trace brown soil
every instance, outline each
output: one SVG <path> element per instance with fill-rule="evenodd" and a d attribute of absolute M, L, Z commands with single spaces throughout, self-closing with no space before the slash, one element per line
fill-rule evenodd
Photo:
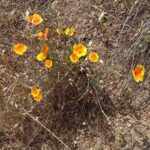
<path fill-rule="evenodd" d="M 123 1 L 117 0 L 75 0 L 45 1 L 41 0 L 33 1 L 22 0 L 22 2 L 15 0 L 0 3 L 0 44 L 0 116 L 0 149 L 5 150 L 67 150 L 67 147 L 73 150 L 150 150 L 150 54 L 150 4 L 149 0 L 127 0 Z M 17 38 L 30 44 L 34 47 L 36 43 L 32 42 L 28 36 L 26 38 L 19 36 L 19 32 L 26 35 L 30 34 L 23 31 L 27 30 L 23 16 L 29 8 L 33 12 L 37 11 L 43 15 L 48 16 L 50 6 L 53 6 L 54 10 L 50 15 L 49 18 L 53 15 L 57 16 L 54 20 L 54 24 L 46 23 L 51 27 L 59 26 L 64 28 L 72 25 L 75 29 L 75 38 L 79 41 L 83 41 L 88 46 L 88 50 L 96 50 L 104 62 L 100 67 L 86 66 L 73 67 L 70 71 L 67 67 L 59 71 L 61 79 L 55 82 L 54 77 L 52 81 L 43 81 L 43 87 L 47 90 L 52 83 L 54 86 L 46 96 L 44 101 L 37 104 L 33 103 L 29 96 L 30 90 L 14 78 L 18 74 L 22 73 L 28 67 L 28 63 L 19 58 L 13 57 L 10 51 L 11 45 Z M 146 72 L 144 81 L 138 84 L 133 81 L 131 71 L 137 64 L 144 64 Z M 48 129 L 52 132 L 67 145 L 66 147 L 48 131 L 44 127 Z M 99 17 L 103 11 L 105 12 L 102 26 L 99 21 Z M 33 76 L 34 72 L 28 72 L 29 77 Z M 27 77 L 23 74 L 20 78 L 23 80 Z M 34 77 L 33 82 L 37 79 L 39 77 Z M 40 123 L 35 120 L 38 119 Z"/>

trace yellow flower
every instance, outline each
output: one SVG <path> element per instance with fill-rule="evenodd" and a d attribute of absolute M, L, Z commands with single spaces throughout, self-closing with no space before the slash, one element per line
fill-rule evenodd
<path fill-rule="evenodd" d="M 50 68 L 52 67 L 53 63 L 53 61 L 49 59 L 48 58 L 45 62 L 45 67 Z"/>
<path fill-rule="evenodd" d="M 18 43 L 13 46 L 13 50 L 16 54 L 21 55 L 22 55 L 26 52 L 27 48 L 28 47 L 24 44 L 22 43 Z"/>
<path fill-rule="evenodd" d="M 28 17 L 28 22 L 29 22 L 36 26 L 42 23 L 43 21 L 42 17 L 40 17 L 42 16 L 38 14 L 34 14 L 29 16 Z"/>
<path fill-rule="evenodd" d="M 38 61 L 42 61 L 45 60 L 48 54 L 48 48 L 46 44 L 43 44 L 41 50 L 41 52 L 37 55 L 37 59 Z"/>
<path fill-rule="evenodd" d="M 73 47 L 73 53 L 79 58 L 86 55 L 87 51 L 87 48 L 81 43 L 77 44 L 76 43 Z"/>
<path fill-rule="evenodd" d="M 35 97 L 34 98 L 35 101 L 40 102 L 43 98 L 42 94 L 40 93 L 38 93 L 40 94 Z"/>
<path fill-rule="evenodd" d="M 98 62 L 99 60 L 99 55 L 95 52 L 90 52 L 89 56 L 89 60 L 92 62 Z"/>
<path fill-rule="evenodd" d="M 38 101 L 38 102 L 42 100 L 43 98 L 43 97 L 39 88 L 35 87 L 34 86 L 31 90 L 31 95 L 33 96 L 34 100 Z"/>
<path fill-rule="evenodd" d="M 38 87 L 33 87 L 31 90 L 31 95 L 34 97 L 38 96 L 40 92 L 40 89 L 36 88 Z"/>
<path fill-rule="evenodd" d="M 72 28 L 68 28 L 65 30 L 65 34 L 69 36 L 73 36 L 74 34 L 74 28 L 70 27 Z"/>
<path fill-rule="evenodd" d="M 45 33 L 41 32 L 40 31 L 37 35 L 39 39 L 47 40 L 48 39 L 49 29 L 50 28 L 46 28 L 45 31 Z"/>
<path fill-rule="evenodd" d="M 38 61 L 42 61 L 46 59 L 46 54 L 45 56 L 42 52 L 38 54 L 36 58 L 37 58 Z"/>
<path fill-rule="evenodd" d="M 76 63 L 77 63 L 79 59 L 76 55 L 77 54 L 72 53 L 70 56 L 70 58 L 71 62 Z"/>
<path fill-rule="evenodd" d="M 132 70 L 132 74 L 135 81 L 138 82 L 143 81 L 145 72 L 145 69 L 143 65 L 137 65 L 135 69 Z"/>

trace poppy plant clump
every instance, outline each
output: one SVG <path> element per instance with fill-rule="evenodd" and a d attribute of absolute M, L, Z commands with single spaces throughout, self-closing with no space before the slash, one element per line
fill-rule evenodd
<path fill-rule="evenodd" d="M 42 23 L 43 21 L 43 20 L 40 14 L 34 14 L 29 16 L 28 17 L 28 22 L 29 22 L 36 26 Z"/>
<path fill-rule="evenodd" d="M 135 67 L 136 68 L 132 70 L 132 74 L 135 81 L 138 82 L 145 80 L 144 79 L 145 69 L 143 65 L 138 65 Z"/>
<path fill-rule="evenodd" d="M 13 50 L 16 54 L 21 55 L 23 55 L 27 50 L 27 45 L 26 45 L 23 43 L 18 43 L 13 46 Z"/>
<path fill-rule="evenodd" d="M 44 61 L 44 66 L 48 69 L 52 68 L 54 62 L 53 61 L 53 60 L 48 58 L 49 56 L 49 48 L 47 45 L 49 41 L 48 40 L 50 35 L 50 30 L 48 27 L 44 29 L 46 31 L 40 31 L 36 32 L 36 37 L 41 40 L 42 43 L 40 52 L 37 54 L 36 59 L 41 62 Z M 69 57 L 70 61 L 75 64 L 76 63 L 78 62 L 80 58 L 84 57 L 85 58 L 87 54 L 87 48 L 82 42 L 80 43 L 75 43 L 72 48 L 72 51 Z M 58 27 L 54 29 L 54 31 L 59 38 L 63 37 L 68 36 L 68 38 L 73 36 L 75 32 L 75 29 L 72 27 L 68 27 L 64 30 Z M 43 19 L 40 14 L 34 13 L 33 15 L 29 15 L 27 19 L 27 21 L 35 26 L 37 26 L 42 23 L 43 23 Z M 13 50 L 16 54 L 20 55 L 23 55 L 27 50 L 27 45 L 23 43 L 18 43 L 13 46 Z M 34 86 L 31 90 L 31 94 L 35 101 L 36 101 L 40 102 L 43 98 L 43 96 L 39 88 L 35 87 Z M 98 53 L 94 52 L 90 52 L 88 59 L 92 62 L 97 62 L 99 61 L 99 57 Z M 50 43 L 48 44 L 51 44 L 51 40 Z M 47 44 L 43 43 L 46 42 Z M 141 79 L 142 78 L 138 79 L 141 80 Z M 85 61 L 87 60 L 86 58 Z M 53 33 L 52 31 L 51 33 Z M 64 39 L 66 39 L 65 37 Z M 72 38 L 71 40 L 73 40 Z M 46 39 L 47 41 L 45 41 Z M 51 48 L 51 45 L 50 46 Z"/>
<path fill-rule="evenodd" d="M 78 63 L 79 59 L 83 57 L 84 58 L 86 57 L 85 61 L 88 60 L 93 63 L 100 62 L 104 63 L 103 62 L 99 57 L 99 54 L 95 52 L 90 52 L 87 58 L 87 47 L 82 43 L 78 43 L 73 45 L 72 51 L 69 57 L 70 61 L 75 64 Z M 49 43 L 48 39 L 50 35 L 48 26 L 43 33 L 43 31 L 36 32 L 36 37 L 41 40 L 42 44 L 40 52 L 37 54 L 36 59 L 41 62 L 42 61 L 44 61 L 44 66 L 49 69 L 52 68 L 53 64 L 53 60 L 51 59 L 46 58 L 49 57 L 49 48 L 46 43 L 42 43 L 46 41 L 43 40 L 48 40 L 45 42 Z M 132 75 L 135 82 L 139 82 L 144 80 L 145 69 L 143 65 L 137 65 L 132 71 Z M 64 32 L 60 28 L 56 28 L 54 32 L 55 32 L 60 39 L 61 35 L 63 37 L 66 35 L 71 37 L 73 36 L 75 31 L 73 27 L 69 27 L 71 28 L 66 28 Z M 23 55 L 27 50 L 27 45 L 23 43 L 16 43 L 15 45 L 14 43 L 12 50 L 18 55 Z M 43 19 L 40 14 L 36 14 L 36 13 L 32 15 L 31 15 L 28 16 L 27 20 L 35 26 L 36 26 L 42 23 L 43 21 Z M 31 94 L 34 100 L 38 102 L 40 102 L 43 98 L 43 96 L 40 89 L 36 87 L 32 87 L 31 90 Z M 51 40 L 50 43 L 48 44 L 51 44 Z M 72 38 L 70 39 L 73 40 Z M 50 46 L 51 48 L 51 45 Z"/>
<path fill-rule="evenodd" d="M 31 94 L 35 101 L 40 102 L 43 98 L 43 97 L 39 88 L 36 87 L 32 87 L 31 92 Z"/>

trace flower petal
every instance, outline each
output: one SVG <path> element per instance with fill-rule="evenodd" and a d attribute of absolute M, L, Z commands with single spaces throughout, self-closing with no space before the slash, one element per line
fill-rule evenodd
<path fill-rule="evenodd" d="M 86 55 L 87 53 L 87 48 L 81 43 L 77 44 L 76 43 L 73 47 L 73 52 L 76 56 L 80 58 L 81 57 Z"/>
<path fill-rule="evenodd" d="M 143 65 L 137 65 L 135 69 L 132 70 L 132 74 L 135 81 L 138 82 L 145 80 L 144 79 L 145 69 Z"/>
<path fill-rule="evenodd" d="M 28 17 L 28 22 L 29 22 L 36 26 L 42 23 L 43 21 L 43 20 L 40 14 L 34 14 L 29 16 Z"/>
<path fill-rule="evenodd" d="M 39 39 L 44 39 L 44 37 L 45 37 L 43 32 L 39 32 L 37 35 Z"/>
<path fill-rule="evenodd" d="M 33 87 L 31 90 L 31 95 L 34 97 L 38 96 L 40 92 L 40 89 L 36 88 L 38 87 Z"/>
<path fill-rule="evenodd" d="M 73 36 L 74 34 L 74 28 L 70 27 L 72 28 L 68 28 L 65 30 L 65 34 L 69 36 Z"/>
<path fill-rule="evenodd" d="M 99 55 L 95 52 L 90 52 L 89 56 L 89 60 L 92 62 L 98 62 L 99 60 Z"/>
<path fill-rule="evenodd" d="M 47 58 L 49 48 L 48 47 L 46 44 L 43 44 L 41 50 L 44 56 L 45 55 Z"/>
<path fill-rule="evenodd" d="M 38 102 L 40 102 L 43 98 L 42 94 L 40 92 L 35 98 L 34 96 L 34 100 Z"/>
<path fill-rule="evenodd" d="M 45 67 L 50 68 L 52 67 L 53 63 L 53 61 L 49 59 L 48 58 L 45 62 Z"/>
<path fill-rule="evenodd" d="M 16 54 L 21 55 L 23 55 L 27 50 L 27 46 L 23 43 L 18 43 L 13 46 L 13 50 Z"/>
<path fill-rule="evenodd" d="M 70 59 L 72 63 L 77 63 L 79 59 L 76 54 L 72 53 L 70 56 Z"/>
<path fill-rule="evenodd" d="M 37 59 L 38 61 L 42 61 L 46 59 L 46 54 L 45 56 L 42 52 L 37 55 Z"/>

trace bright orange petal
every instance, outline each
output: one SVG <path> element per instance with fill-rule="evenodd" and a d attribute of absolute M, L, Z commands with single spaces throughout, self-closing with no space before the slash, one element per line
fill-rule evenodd
<path fill-rule="evenodd" d="M 36 26 L 37 25 L 38 25 L 43 22 L 43 20 L 41 16 L 42 15 L 37 14 L 33 14 L 33 15 L 28 16 L 28 21 L 31 23 Z"/>
<path fill-rule="evenodd" d="M 47 48 L 49 47 L 45 44 L 42 45 L 42 50 L 41 50 L 44 56 L 45 55 L 47 58 L 49 48 Z"/>
<path fill-rule="evenodd" d="M 40 32 L 37 34 L 37 35 L 39 39 L 44 39 L 45 35 L 44 37 L 44 33 Z"/>
<path fill-rule="evenodd" d="M 98 62 L 99 60 L 99 55 L 96 53 L 95 52 L 91 52 L 89 55 L 89 60 L 92 62 Z"/>
<path fill-rule="evenodd" d="M 53 61 L 49 59 L 48 58 L 45 62 L 45 67 L 50 68 L 52 67 L 53 63 Z"/>
<path fill-rule="evenodd" d="M 137 65 L 135 69 L 132 70 L 132 74 L 135 81 L 138 82 L 145 80 L 144 79 L 145 69 L 143 65 Z"/>
<path fill-rule="evenodd" d="M 31 90 L 31 95 L 34 97 L 38 96 L 40 92 L 40 89 L 36 88 L 38 87 L 33 87 Z"/>
<path fill-rule="evenodd" d="M 73 52 L 70 56 L 70 58 L 71 62 L 76 63 L 78 62 L 79 58 L 77 56 L 77 54 L 76 56 Z"/>
<path fill-rule="evenodd" d="M 18 43 L 13 46 L 13 50 L 16 54 L 21 55 L 23 55 L 27 50 L 27 46 L 23 43 Z"/>
<path fill-rule="evenodd" d="M 46 37 L 48 37 L 49 32 L 49 28 L 46 28 L 45 31 Z"/>
<path fill-rule="evenodd" d="M 40 92 L 35 98 L 34 96 L 34 100 L 38 102 L 40 102 L 43 98 L 42 94 Z"/>
<path fill-rule="evenodd" d="M 33 17 L 31 14 L 29 17 L 28 15 L 28 22 L 32 23 Z"/>

